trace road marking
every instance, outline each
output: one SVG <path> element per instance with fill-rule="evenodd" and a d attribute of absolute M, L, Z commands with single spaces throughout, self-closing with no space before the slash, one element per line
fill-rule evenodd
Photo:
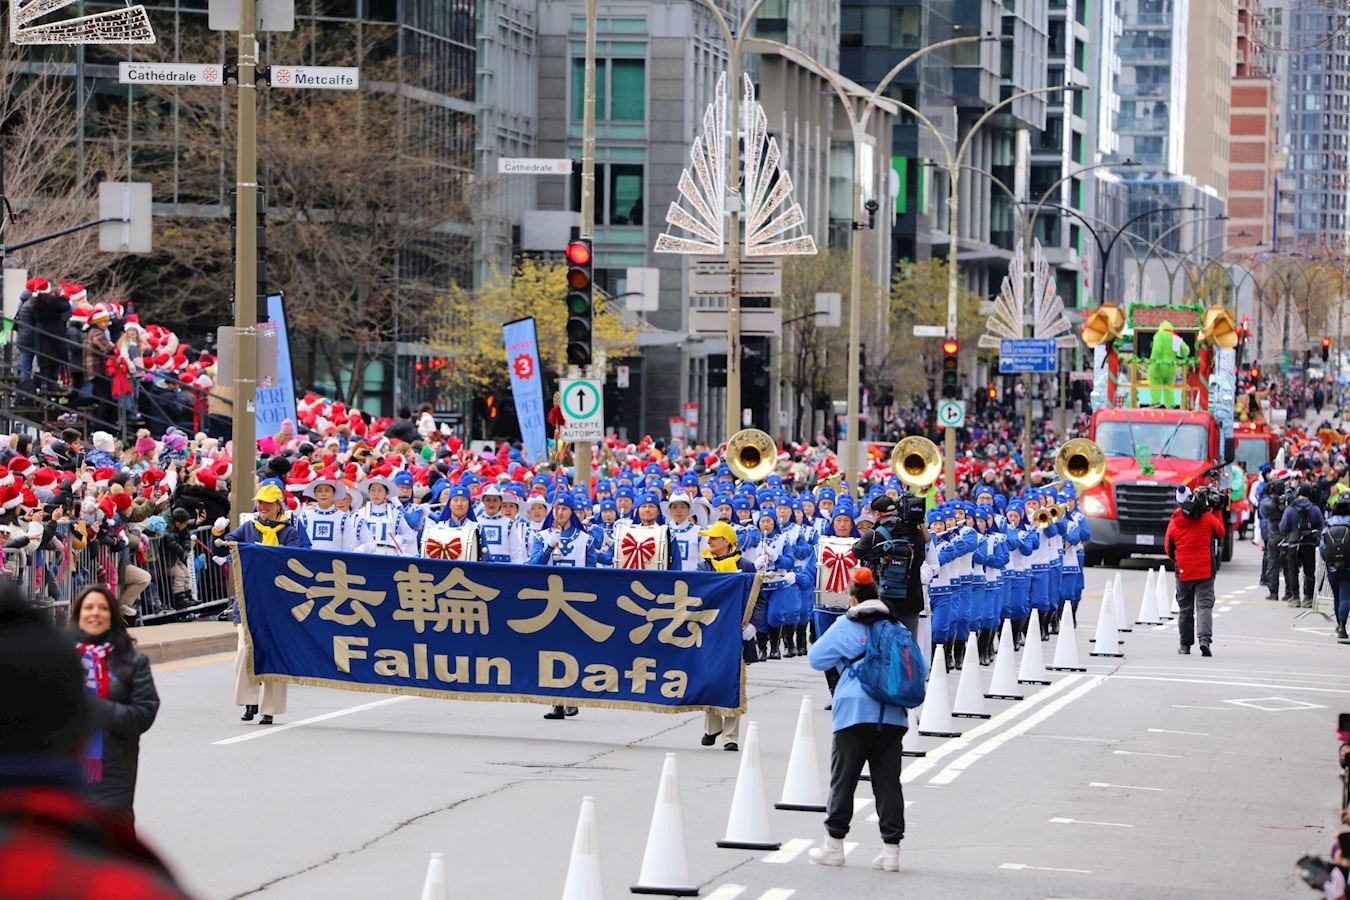
<path fill-rule="evenodd" d="M 867 823 L 879 823 L 879 813 L 874 812 L 865 818 Z M 905 800 L 904 805 L 906 812 L 913 805 L 915 801 L 909 800 Z"/>
<path fill-rule="evenodd" d="M 758 900 L 786 900 L 796 894 L 795 889 L 777 888 L 773 888 L 766 891 L 759 896 Z"/>
<path fill-rule="evenodd" d="M 748 889 L 747 886 L 729 883 L 721 885 L 708 895 L 707 900 L 735 900 Z"/>
<path fill-rule="evenodd" d="M 1278 690 L 1308 691 L 1321 693 L 1350 694 L 1350 689 L 1321 688 L 1287 684 L 1282 685 L 1278 684 L 1243 682 L 1217 680 L 1135 675 L 1113 675 L 1113 679 L 1156 681 L 1199 684 L 1206 684 L 1239 687 L 1251 687 Z"/>
<path fill-rule="evenodd" d="M 186 660 L 156 664 L 152 665 L 152 672 L 162 672 L 235 659 L 235 653 L 229 653 Z"/>
<path fill-rule="evenodd" d="M 1092 874 L 1091 870 L 1086 870 L 1071 868 L 1047 867 L 1016 863 L 1004 863 L 999 866 L 1000 869 L 1006 870 L 1055 872 L 1077 874 Z"/>
<path fill-rule="evenodd" d="M 799 838 L 786 841 L 779 850 L 770 853 L 762 857 L 762 861 L 768 863 L 790 863 L 808 849 L 816 842 L 812 839 Z"/>
<path fill-rule="evenodd" d="M 1180 759 L 1185 758 L 1179 755 L 1134 751 L 1118 750 L 1114 750 L 1113 755 L 1134 756 L 1143 756 L 1165 758 Z"/>
<path fill-rule="evenodd" d="M 1021 735 L 1104 682 L 1104 676 L 1092 676 L 1076 688 L 1051 702 L 955 760 L 927 783 L 931 786 L 950 784 L 966 769 L 980 759 L 1013 738 Z"/>
<path fill-rule="evenodd" d="M 1224 700 L 1223 702 L 1269 712 L 1320 709 L 1326 708 L 1325 706 L 1287 698 L 1275 697 L 1267 698 L 1252 698 L 1229 700 Z"/>
<path fill-rule="evenodd" d="M 1162 792 L 1163 788 L 1122 785 L 1108 783 L 1092 782 L 1087 786 L 1102 788 L 1112 788 L 1130 790 L 1136 790 Z"/>
<path fill-rule="evenodd" d="M 248 733 L 211 743 L 220 746 L 235 744 L 268 736 L 282 733 L 288 730 L 324 721 L 383 706 L 407 701 L 415 698 L 410 696 L 399 695 L 331 712 L 290 723 L 271 726 L 256 726 Z"/>
<path fill-rule="evenodd" d="M 855 816 L 873 803 L 873 800 L 863 797 L 856 797 L 855 795 L 853 802 L 854 807 L 853 811 Z"/>
<path fill-rule="evenodd" d="M 1208 736 L 1208 734 L 1195 732 L 1170 730 L 1166 729 L 1153 728 L 1149 728 L 1147 732 L 1154 733 L 1160 733 L 1184 735 L 1197 736 Z"/>
<path fill-rule="evenodd" d="M 1226 707 L 1221 707 L 1179 704 L 1173 704 L 1172 708 L 1185 709 L 1210 710 L 1215 711 L 1230 711 L 1230 709 Z"/>
<path fill-rule="evenodd" d="M 1080 681 L 1087 676 L 1074 674 L 1062 679 L 1054 685 L 1047 687 L 1015 705 L 1008 708 L 957 738 L 948 739 L 934 749 L 927 751 L 926 757 L 904 768 L 901 775 L 902 784 L 911 783 L 937 765 L 937 761 L 970 745 L 977 739 L 1001 727 Z"/>
<path fill-rule="evenodd" d="M 1130 828 L 1134 827 L 1132 824 L 1079 820 L 1071 818 L 1053 817 L 1049 819 L 1049 823 L 1066 824 L 1080 824 L 1101 826 Z"/>

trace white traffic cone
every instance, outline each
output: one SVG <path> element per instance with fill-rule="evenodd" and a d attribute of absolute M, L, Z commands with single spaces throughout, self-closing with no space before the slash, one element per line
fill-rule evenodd
<path fill-rule="evenodd" d="M 449 900 L 448 883 L 444 853 L 432 853 L 428 866 L 421 895 L 421 900 Z M 594 897 L 602 897 L 599 893 Z"/>
<path fill-rule="evenodd" d="M 1176 618 L 1179 614 L 1180 608 L 1176 598 L 1176 591 L 1174 582 L 1169 572 L 1166 578 L 1168 604 L 1167 611 L 1167 618 L 1172 619 Z"/>
<path fill-rule="evenodd" d="M 1113 595 L 1119 597 L 1124 597 L 1123 587 L 1123 583 L 1121 574 L 1118 570 L 1114 576 L 1112 583 Z"/>
<path fill-rule="evenodd" d="M 986 712 L 980 687 L 980 669 L 976 634 L 972 633 L 965 643 L 965 655 L 952 712 L 953 717 L 986 719 L 991 718 L 991 714 Z"/>
<path fill-rule="evenodd" d="M 1020 684 L 1037 684 L 1048 685 L 1052 683 L 1044 664 L 1042 644 L 1040 637 L 1039 611 L 1032 609 L 1030 616 L 1027 633 L 1027 639 L 1024 644 L 1017 679 Z"/>
<path fill-rule="evenodd" d="M 1061 616 L 1061 623 L 1056 645 L 1053 664 L 1048 667 L 1050 671 L 1061 671 L 1086 672 L 1086 668 L 1081 665 L 1076 640 L 1076 630 L 1074 625 L 1071 604 L 1065 600 Z"/>
<path fill-rule="evenodd" d="M 1120 651 L 1114 616 L 1113 604 L 1104 604 L 1099 612 L 1095 636 L 1095 646 L 1089 655 L 1107 657 L 1121 657 L 1125 655 Z"/>
<path fill-rule="evenodd" d="M 919 720 L 919 734 L 924 736 L 941 737 L 960 737 L 960 732 L 953 719 L 947 689 L 945 649 L 943 644 L 939 643 L 936 647 L 927 684 L 925 697 Z"/>
<path fill-rule="evenodd" d="M 1109 579 L 1103 587 L 1102 597 L 1100 603 L 1100 608 L 1105 608 L 1109 606 L 1114 607 L 1114 596 L 1115 592 L 1112 581 Z M 1088 639 L 1090 644 L 1095 642 L 1095 635 Z"/>
<path fill-rule="evenodd" d="M 1168 583 L 1166 570 L 1163 566 L 1159 566 L 1154 595 L 1156 613 L 1159 619 L 1163 621 L 1170 620 L 1172 617 L 1168 600 Z"/>
<path fill-rule="evenodd" d="M 630 886 L 631 893 L 683 896 L 698 896 L 698 887 L 689 879 L 676 754 L 666 752 L 654 810 L 637 884 Z"/>
<path fill-rule="evenodd" d="M 572 852 L 561 900 L 603 900 L 604 892 L 599 847 L 597 818 L 594 797 L 583 796 L 575 833 Z"/>
<path fill-rule="evenodd" d="M 1012 700 L 1016 701 L 1025 699 L 1018 686 L 1015 673 L 1015 654 L 1011 620 L 1004 620 L 995 660 L 989 692 L 983 695 L 988 699 Z"/>
<path fill-rule="evenodd" d="M 1148 625 L 1158 625 L 1163 623 L 1157 614 L 1155 597 L 1156 581 L 1156 574 L 1151 568 L 1148 572 L 1143 596 L 1141 600 L 1138 614 L 1135 624 Z"/>
<path fill-rule="evenodd" d="M 1115 621 L 1119 632 L 1132 632 L 1131 620 L 1128 619 L 1125 605 L 1123 592 L 1117 592 L 1113 589 L 1112 593 L 1113 611 L 1113 617 Z"/>
<path fill-rule="evenodd" d="M 811 697 L 807 694 L 802 700 L 782 795 L 775 809 L 816 812 L 826 812 L 826 793 L 816 741 Z"/>
<path fill-rule="evenodd" d="M 765 786 L 757 722 L 749 722 L 741 748 L 741 758 L 728 821 L 724 839 L 717 841 L 717 847 L 758 850 L 778 850 L 782 843 L 772 839 L 768 799 Z"/>

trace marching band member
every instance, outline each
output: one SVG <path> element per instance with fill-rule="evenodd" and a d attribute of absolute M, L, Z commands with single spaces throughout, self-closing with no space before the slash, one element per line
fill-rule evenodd
<path fill-rule="evenodd" d="M 1030 586 L 1031 606 L 1038 611 L 1040 623 L 1040 637 L 1042 641 L 1049 641 L 1049 617 L 1056 603 L 1050 592 L 1054 564 L 1059 558 L 1059 546 L 1052 541 L 1055 536 L 1049 523 L 1036 523 L 1036 514 L 1041 509 L 1042 495 L 1037 491 L 1028 489 L 1024 503 L 1027 517 L 1038 536 L 1039 543 L 1031 555 L 1031 569 Z"/>
<path fill-rule="evenodd" d="M 596 548 L 591 535 L 580 527 L 575 512 L 585 503 L 581 498 L 559 491 L 553 506 L 553 524 L 549 530 L 541 532 L 538 548 L 529 561 L 534 565 L 545 565 L 594 568 L 597 564 Z M 579 709 L 574 706 L 555 705 L 544 717 L 550 721 L 578 715 Z"/>
<path fill-rule="evenodd" d="M 937 645 L 950 646 L 956 609 L 960 601 L 958 584 L 953 562 L 959 555 L 958 549 L 952 542 L 953 535 L 947 533 L 945 510 L 936 508 L 925 513 L 930 539 L 921 568 L 921 581 L 928 587 L 931 616 L 931 630 L 932 650 L 929 657 L 935 657 Z M 948 653 L 947 668 L 951 670 L 952 662 Z"/>
<path fill-rule="evenodd" d="M 480 552 L 480 561 L 493 562 L 506 562 L 520 564 L 526 562 L 526 551 L 523 539 L 513 520 L 502 512 L 503 493 L 497 485 L 489 484 L 479 496 L 484 510 L 477 518 Z"/>
<path fill-rule="evenodd" d="M 1013 622 L 1014 651 L 1020 651 L 1023 647 L 1031 606 L 1031 558 L 1039 544 L 1039 534 L 1024 518 L 1024 509 L 1022 500 L 1014 499 L 1005 508 L 1006 522 L 1004 532 L 1009 548 L 1009 562 L 1005 572 L 1005 582 L 1007 586 L 1003 616 Z"/>
<path fill-rule="evenodd" d="M 757 535 L 751 502 L 746 496 L 739 494 L 732 498 L 732 505 L 734 516 L 733 527 L 737 531 L 738 545 L 744 550 L 748 550 L 757 539 Z"/>
<path fill-rule="evenodd" d="M 615 491 L 615 499 L 617 510 L 617 522 L 631 523 L 634 519 L 634 509 L 635 491 L 631 485 L 624 484 Z"/>
<path fill-rule="evenodd" d="M 953 612 L 951 636 L 948 641 L 947 652 L 949 665 L 958 670 L 963 667 L 964 655 L 961 651 L 972 629 L 973 575 L 973 554 L 978 542 L 978 537 L 967 514 L 967 508 L 973 510 L 973 506 L 963 501 L 954 501 L 948 505 L 947 531 L 952 545 L 959 553 L 953 561 L 954 577 L 958 600 Z"/>
<path fill-rule="evenodd" d="M 681 488 L 672 492 L 665 505 L 671 539 L 672 553 L 668 564 L 672 570 L 687 571 L 696 571 L 701 565 L 699 526 L 692 517 L 692 497 Z"/>
<path fill-rule="evenodd" d="M 797 600 L 784 625 L 784 651 L 787 658 L 807 653 L 808 624 L 811 620 L 815 597 L 816 565 L 816 546 L 819 536 L 814 527 L 808 528 L 801 524 L 802 510 L 800 502 L 784 493 L 780 498 L 777 510 L 787 541 L 793 549 L 795 584 Z M 787 524 L 783 527 L 782 520 L 785 509 L 787 514 Z"/>
<path fill-rule="evenodd" d="M 445 505 L 437 521 L 455 527 L 462 527 L 474 521 L 470 489 L 464 485 L 451 485 L 446 495 L 447 499 Z"/>
<path fill-rule="evenodd" d="M 599 567 L 612 567 L 614 554 L 614 528 L 617 517 L 617 505 L 612 498 L 606 497 L 598 503 L 598 512 L 589 529 L 593 540 L 597 547 L 597 559 Z"/>
<path fill-rule="evenodd" d="M 795 560 L 794 549 L 788 545 L 784 534 L 779 530 L 776 512 L 773 507 L 765 507 L 759 512 L 753 546 L 746 553 L 756 568 L 765 573 L 760 592 L 766 599 L 766 629 L 757 634 L 760 655 L 772 660 L 782 659 L 780 645 L 785 618 L 797 600 L 796 590 L 790 590 L 795 584 L 796 577 L 793 571 Z"/>
<path fill-rule="evenodd" d="M 415 482 L 412 473 L 406 470 L 402 470 L 394 475 L 393 481 L 397 491 L 398 501 L 402 508 L 404 517 L 415 536 L 419 538 L 428 518 L 427 511 L 422 505 L 416 503 L 413 495 Z"/>
<path fill-rule="evenodd" d="M 720 521 L 699 532 L 699 536 L 706 539 L 707 547 L 702 553 L 699 570 L 711 572 L 741 572 L 754 574 L 757 568 L 739 552 L 735 529 L 729 523 Z M 722 715 L 705 711 L 702 746 L 713 746 L 720 734 L 724 741 L 724 750 L 737 752 L 739 737 L 739 715 Z M 761 595 L 744 621 L 742 655 L 746 663 L 752 663 L 763 657 L 756 654 L 755 640 L 764 623 L 766 603 Z"/>
<path fill-rule="evenodd" d="M 341 511 L 334 502 L 348 494 L 347 487 L 338 480 L 325 478 L 314 481 L 305 487 L 302 495 L 315 501 L 316 505 L 304 509 L 296 515 L 297 524 L 306 532 L 311 548 L 335 552 L 357 552 L 362 542 L 361 528 L 353 513 Z"/>
<path fill-rule="evenodd" d="M 981 665 L 987 666 L 993 663 L 994 641 L 1002 610 L 1002 571 L 1009 562 L 1009 550 L 1006 537 L 995 525 L 995 514 L 993 505 L 978 504 L 975 509 L 976 528 L 979 535 L 979 545 L 973 555 L 977 588 L 975 614 L 972 624 L 977 628 L 977 643 Z"/>
<path fill-rule="evenodd" d="M 395 488 L 387 476 L 373 476 L 361 484 L 361 491 L 368 500 L 356 514 L 357 523 L 364 529 L 363 541 L 360 551 L 380 555 L 416 555 L 417 537 L 397 506 L 390 498 Z"/>
<path fill-rule="evenodd" d="M 1076 492 L 1072 484 L 1065 486 L 1061 494 L 1061 501 L 1069 511 L 1062 523 L 1064 527 L 1064 543 L 1062 559 L 1061 601 L 1069 601 L 1075 627 L 1077 623 L 1076 612 L 1084 590 L 1084 575 L 1082 569 L 1082 549 L 1090 539 L 1091 533 L 1087 518 L 1077 507 Z"/>
<path fill-rule="evenodd" d="M 526 521 L 524 529 L 525 544 L 528 556 L 532 557 L 539 550 L 539 541 L 543 531 L 550 525 L 549 506 L 548 500 L 543 494 L 533 493 L 527 498 L 525 507 Z"/>

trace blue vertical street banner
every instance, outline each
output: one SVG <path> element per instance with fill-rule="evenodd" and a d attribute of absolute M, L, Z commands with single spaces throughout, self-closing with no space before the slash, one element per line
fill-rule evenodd
<path fill-rule="evenodd" d="M 443 561 L 240 544 L 234 552 L 233 576 L 240 605 L 250 672 L 258 680 L 449 699 L 528 702 L 680 712 L 709 709 L 726 714 L 745 710 L 741 635 L 756 578 L 750 574 L 621 570 Z"/>
<path fill-rule="evenodd" d="M 256 393 L 256 432 L 259 437 L 276 434 L 280 431 L 282 420 L 289 419 L 294 423 L 297 418 L 295 389 L 283 294 L 272 294 L 267 297 L 267 319 L 277 325 L 277 376 L 275 384 L 268 387 L 258 386 Z"/>
<path fill-rule="evenodd" d="M 524 445 L 526 461 L 531 465 L 547 458 L 547 432 L 535 321 L 532 317 L 507 322 L 503 326 L 504 346 L 517 417 Z"/>

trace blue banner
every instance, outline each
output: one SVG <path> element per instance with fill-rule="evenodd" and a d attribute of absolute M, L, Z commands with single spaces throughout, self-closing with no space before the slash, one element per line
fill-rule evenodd
<path fill-rule="evenodd" d="M 518 422 L 521 432 L 527 464 L 535 464 L 547 458 L 547 433 L 535 322 L 533 318 L 525 318 L 503 324 L 504 345 Z"/>
<path fill-rule="evenodd" d="M 235 550 L 234 575 L 252 673 L 259 679 L 356 690 L 470 700 L 495 700 L 631 708 L 671 713 L 708 709 L 725 713 L 744 711 L 744 689 L 741 633 L 755 576 L 740 573 L 658 572 L 461 562 L 242 545 Z"/>
<path fill-rule="evenodd" d="M 256 432 L 259 437 L 280 433 L 282 420 L 289 419 L 293 422 L 297 422 L 296 397 L 283 296 L 277 293 L 267 296 L 267 319 L 277 325 L 277 376 L 275 384 L 269 387 L 258 386 L 256 393 Z"/>

